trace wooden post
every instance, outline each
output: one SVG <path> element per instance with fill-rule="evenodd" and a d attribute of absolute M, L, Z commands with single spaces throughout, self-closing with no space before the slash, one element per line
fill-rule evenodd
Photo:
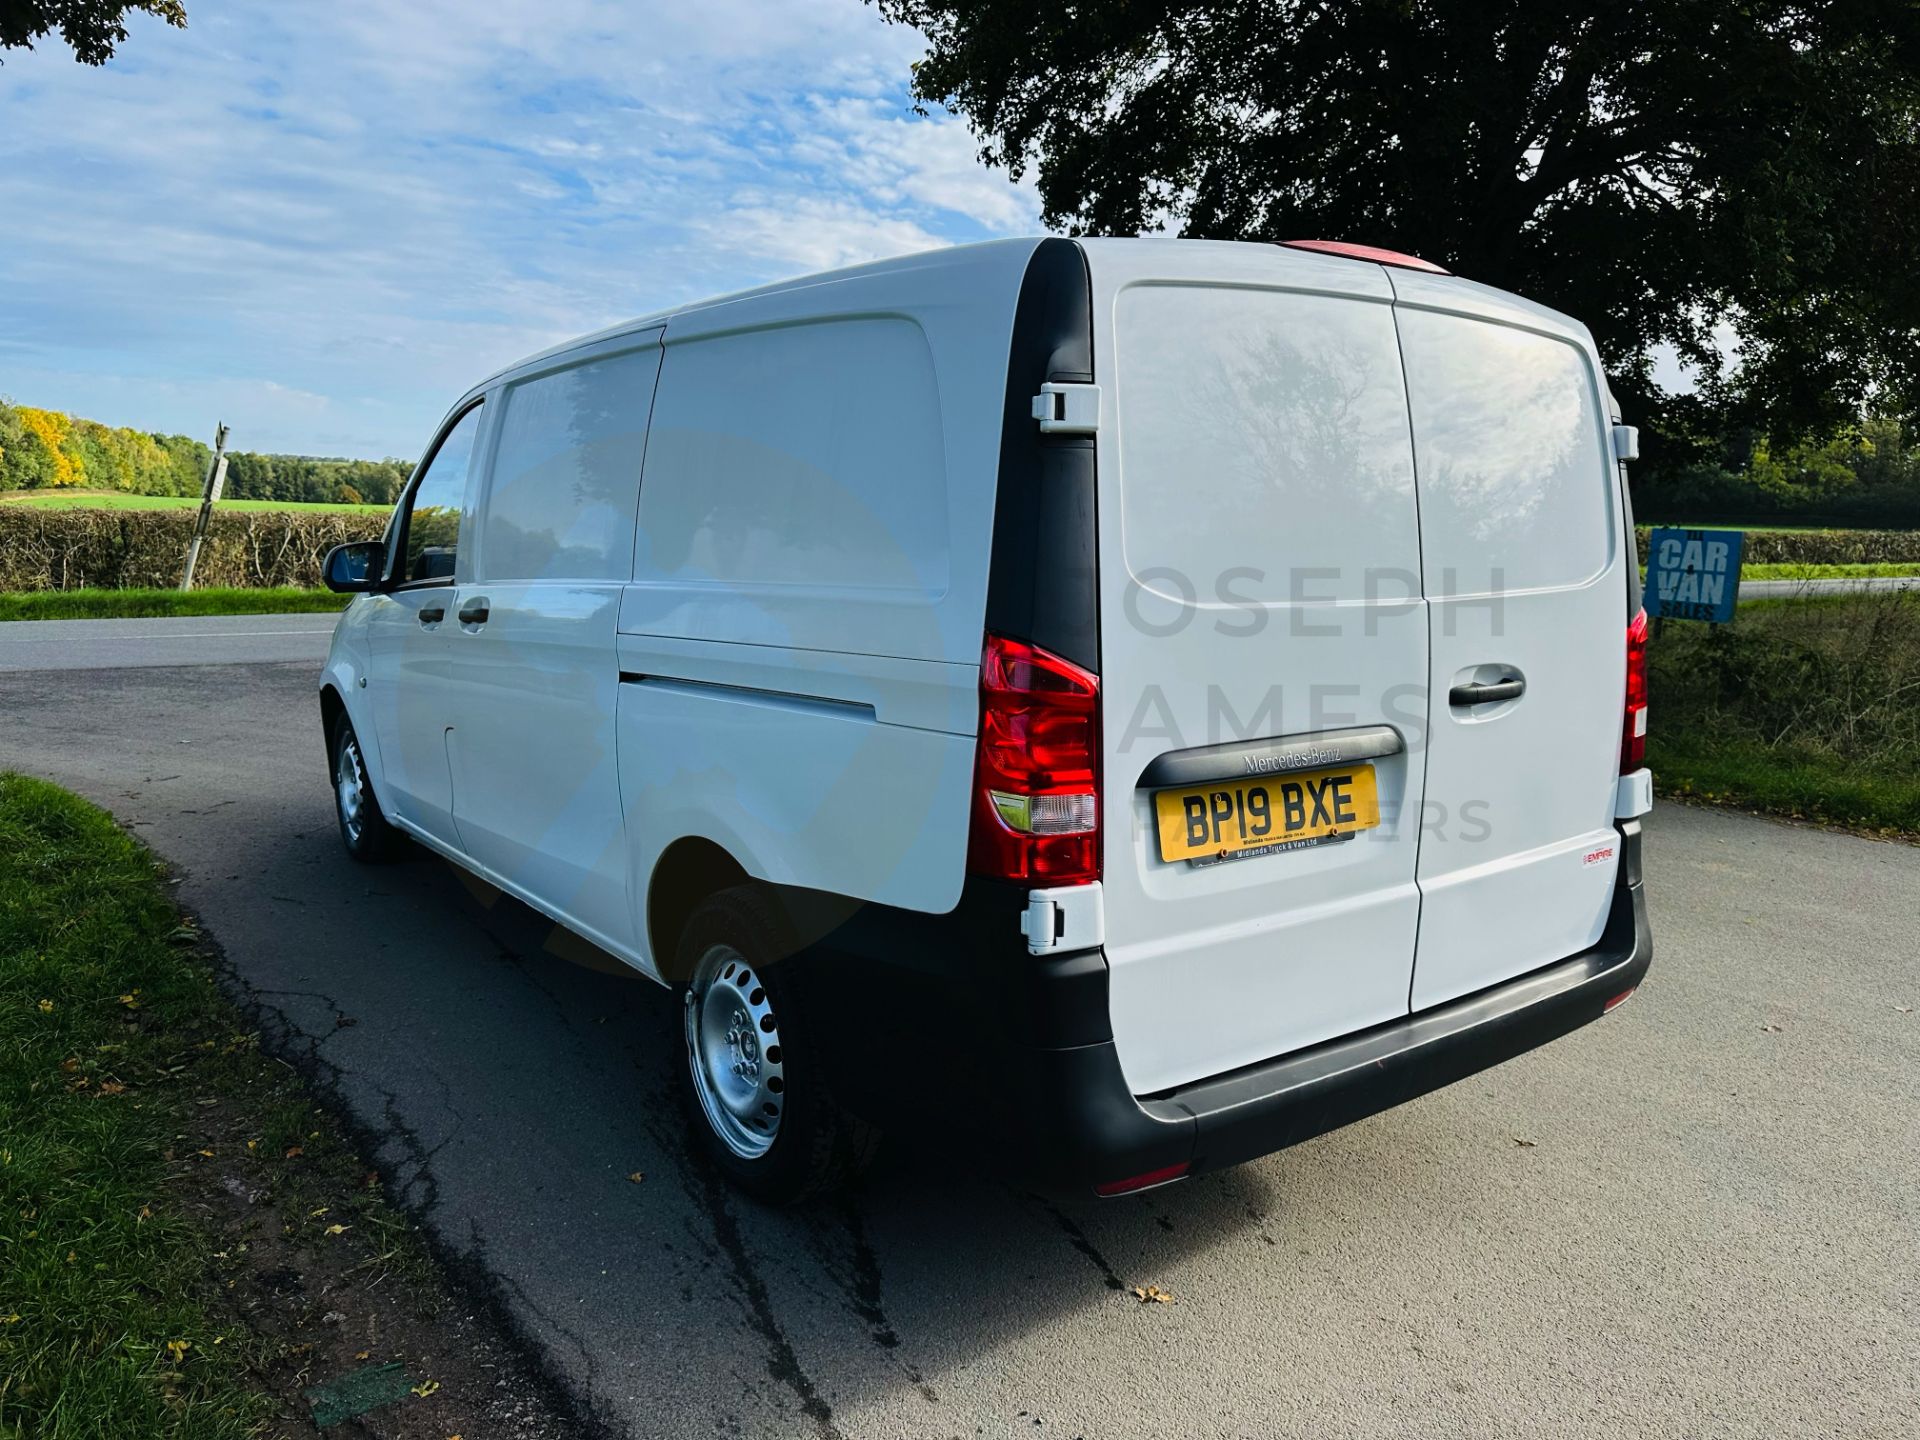
<path fill-rule="evenodd" d="M 217 427 L 214 451 L 203 487 L 203 495 L 189 542 L 180 590 L 191 590 L 198 553 L 209 525 L 213 506 L 222 493 L 227 466 L 225 448 L 228 436 L 228 427 L 221 422 Z"/>

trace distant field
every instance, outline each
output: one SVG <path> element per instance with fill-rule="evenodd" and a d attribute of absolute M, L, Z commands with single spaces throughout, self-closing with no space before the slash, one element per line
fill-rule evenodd
<path fill-rule="evenodd" d="M 1777 580 L 1900 577 L 1920 574 L 1920 562 L 1903 563 L 1889 562 L 1827 564 L 1811 563 L 1761 562 L 1742 566 L 1742 579 Z"/>
<path fill-rule="evenodd" d="M 132 495 L 119 492 L 59 491 L 33 491 L 0 494 L 0 503 L 56 509 L 103 509 L 136 510 L 192 509 L 200 504 L 198 497 Z M 288 502 L 264 500 L 220 500 L 217 508 L 224 511 L 288 511 L 308 513 L 363 513 L 386 514 L 391 506 Z"/>

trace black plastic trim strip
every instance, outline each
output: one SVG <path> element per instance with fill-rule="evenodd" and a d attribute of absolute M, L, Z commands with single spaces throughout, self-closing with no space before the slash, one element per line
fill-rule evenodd
<path fill-rule="evenodd" d="M 1072 241 L 1055 237 L 1040 241 L 1030 257 L 1017 302 L 1009 354 L 986 608 L 986 628 L 996 634 L 1034 644 L 1097 674 L 1099 670 L 1098 583 L 1094 436 L 1042 434 L 1032 415 L 1032 402 L 1044 382 L 1093 383 L 1092 290 L 1083 251 Z"/>
<path fill-rule="evenodd" d="M 644 685 L 668 690 L 733 696 L 761 703 L 776 703 L 788 708 L 815 709 L 871 721 L 877 718 L 876 708 L 870 703 L 829 696 L 730 683 L 624 671 L 619 673 L 619 684 Z"/>
<path fill-rule="evenodd" d="M 1141 774 L 1137 788 L 1150 789 L 1323 768 L 1400 753 L 1405 747 L 1399 732 L 1389 725 L 1379 725 L 1290 736 L 1224 743 L 1163 754 L 1155 758 Z"/>

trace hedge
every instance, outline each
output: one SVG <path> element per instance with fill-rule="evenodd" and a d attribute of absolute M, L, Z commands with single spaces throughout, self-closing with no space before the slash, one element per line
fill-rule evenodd
<path fill-rule="evenodd" d="M 1833 564 L 1880 563 L 1920 563 L 1920 531 L 1868 530 L 1839 530 L 1799 531 L 1747 529 L 1742 563 Z M 1649 528 L 1639 529 L 1638 548 L 1643 564 L 1647 556 Z"/>
<path fill-rule="evenodd" d="M 194 517 L 194 511 L 67 510 L 17 505 L 0 507 L 0 590 L 25 591 L 177 585 Z M 387 520 L 379 514 L 274 512 L 216 512 L 196 566 L 196 584 L 225 587 L 317 586 L 325 552 L 342 542 L 381 538 Z M 1749 530 L 1744 553 L 1745 561 L 1807 564 L 1920 563 L 1920 531 L 1810 531 Z M 1648 531 L 1642 527 L 1638 544 L 1644 562 Z"/>
<path fill-rule="evenodd" d="M 196 512 L 189 510 L 153 511 L 66 509 L 0 505 L 0 590 L 28 591 L 169 586 L 178 584 Z M 216 512 L 196 563 L 195 586 L 252 588 L 319 585 L 323 556 L 337 543 L 381 538 L 387 520 L 378 514 L 273 512 Z"/>

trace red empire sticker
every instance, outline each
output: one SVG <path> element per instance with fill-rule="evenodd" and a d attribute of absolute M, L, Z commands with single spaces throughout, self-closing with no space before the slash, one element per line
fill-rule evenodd
<path fill-rule="evenodd" d="M 1612 858 L 1616 849 L 1612 846 L 1606 846 L 1586 853 L 1583 858 L 1583 864 L 1589 866 L 1601 863 Z"/>

